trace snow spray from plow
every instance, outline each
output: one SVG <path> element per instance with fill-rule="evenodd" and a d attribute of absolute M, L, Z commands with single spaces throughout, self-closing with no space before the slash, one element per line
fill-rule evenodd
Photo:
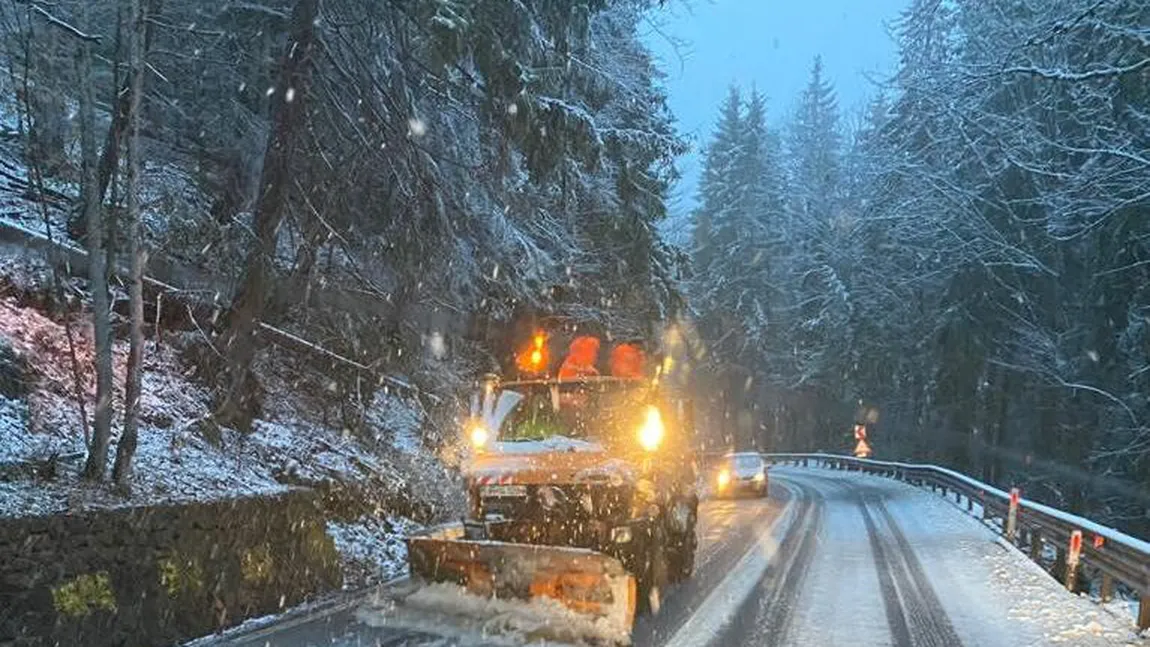
<path fill-rule="evenodd" d="M 616 558 L 586 549 L 465 539 L 462 524 L 437 527 L 407 539 L 412 577 L 434 586 L 442 584 L 455 585 L 475 598 L 503 602 L 525 601 L 534 606 L 534 615 L 550 607 L 551 621 L 537 621 L 536 633 L 554 633 L 568 639 L 576 637 L 617 644 L 629 642 L 637 602 L 636 581 Z M 429 602 L 417 593 L 409 598 L 409 603 Z"/>

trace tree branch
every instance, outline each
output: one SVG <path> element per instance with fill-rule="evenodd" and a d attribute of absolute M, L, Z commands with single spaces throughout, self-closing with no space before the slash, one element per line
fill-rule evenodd
<path fill-rule="evenodd" d="M 1025 74 L 1039 77 L 1044 79 L 1060 81 L 1077 82 L 1128 74 L 1139 71 L 1150 66 L 1150 57 L 1129 65 L 1118 67 L 1109 67 L 1081 72 L 1075 72 L 1053 69 L 1046 69 L 1032 66 L 1028 67 L 1018 66 L 1003 69 L 996 73 L 988 76 L 994 76 L 1010 74 Z"/>
<path fill-rule="evenodd" d="M 93 34 L 89 34 L 58 18 L 43 8 L 36 4 L 32 4 L 32 8 L 38 13 L 45 18 L 48 23 L 70 33 L 79 39 L 91 42 L 100 43 L 101 37 Z"/>

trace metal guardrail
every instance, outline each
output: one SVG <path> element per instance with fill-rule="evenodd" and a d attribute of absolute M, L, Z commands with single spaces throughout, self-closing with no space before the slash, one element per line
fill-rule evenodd
<path fill-rule="evenodd" d="M 1136 622 L 1140 631 L 1150 628 L 1150 543 L 1061 510 L 1019 497 L 1017 501 L 1015 534 L 1007 539 L 1020 548 L 1025 545 L 1032 560 L 1039 562 L 1044 544 L 1057 549 L 1059 566 L 1069 589 L 1075 590 L 1078 568 L 1067 568 L 1066 557 L 1076 536 L 1080 552 L 1079 568 L 1090 568 L 1102 573 L 1101 596 L 1104 602 L 1113 597 L 1115 581 L 1123 583 L 1138 594 L 1140 602 Z M 1002 533 L 1006 535 L 1011 498 L 1009 493 L 955 471 L 932 465 L 891 462 L 829 454 L 765 453 L 763 458 L 773 464 L 791 464 L 803 466 L 822 466 L 832 469 L 856 471 L 897 479 L 918 486 L 928 486 L 944 495 L 954 493 L 958 502 L 965 498 L 967 511 L 986 519 L 1002 519 Z"/>

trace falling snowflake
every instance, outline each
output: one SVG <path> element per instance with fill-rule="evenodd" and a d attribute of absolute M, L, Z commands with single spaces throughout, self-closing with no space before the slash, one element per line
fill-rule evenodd
<path fill-rule="evenodd" d="M 517 115 L 518 111 L 518 107 L 516 103 L 510 103 L 507 108 L 507 113 L 511 116 Z"/>
<path fill-rule="evenodd" d="M 444 337 L 441 332 L 435 331 L 430 336 L 428 340 L 428 348 L 433 357 L 437 359 L 441 359 L 446 356 L 446 346 Z"/>
<path fill-rule="evenodd" d="M 426 134 L 427 128 L 426 123 L 422 120 L 413 116 L 409 121 L 408 119 L 409 135 L 413 137 L 421 137 Z"/>
<path fill-rule="evenodd" d="M 285 94 L 285 101 L 289 103 L 294 101 L 295 94 L 295 90 L 293 87 L 289 87 Z"/>

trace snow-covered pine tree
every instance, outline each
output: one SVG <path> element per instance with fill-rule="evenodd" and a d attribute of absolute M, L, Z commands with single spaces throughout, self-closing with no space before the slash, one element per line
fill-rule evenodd
<path fill-rule="evenodd" d="M 744 104 L 740 91 L 733 86 L 720 109 L 720 115 L 712 141 L 707 146 L 700 189 L 700 206 L 695 214 L 695 279 L 692 283 L 697 306 L 701 313 L 701 329 L 711 352 L 710 370 L 714 388 L 722 396 L 722 420 L 731 422 L 725 433 L 728 442 L 737 436 L 742 444 L 757 440 L 762 423 L 761 396 L 771 339 L 777 335 L 773 312 L 779 301 L 776 258 L 782 251 L 784 222 L 782 177 L 777 136 L 767 128 L 765 98 L 753 89 Z"/>
<path fill-rule="evenodd" d="M 815 56 L 809 82 L 801 95 L 790 131 L 789 149 L 791 176 L 790 189 L 791 211 L 798 226 L 819 228 L 828 227 L 833 216 L 839 191 L 841 156 L 841 134 L 839 129 L 837 99 L 833 88 L 824 75 L 821 57 Z"/>

